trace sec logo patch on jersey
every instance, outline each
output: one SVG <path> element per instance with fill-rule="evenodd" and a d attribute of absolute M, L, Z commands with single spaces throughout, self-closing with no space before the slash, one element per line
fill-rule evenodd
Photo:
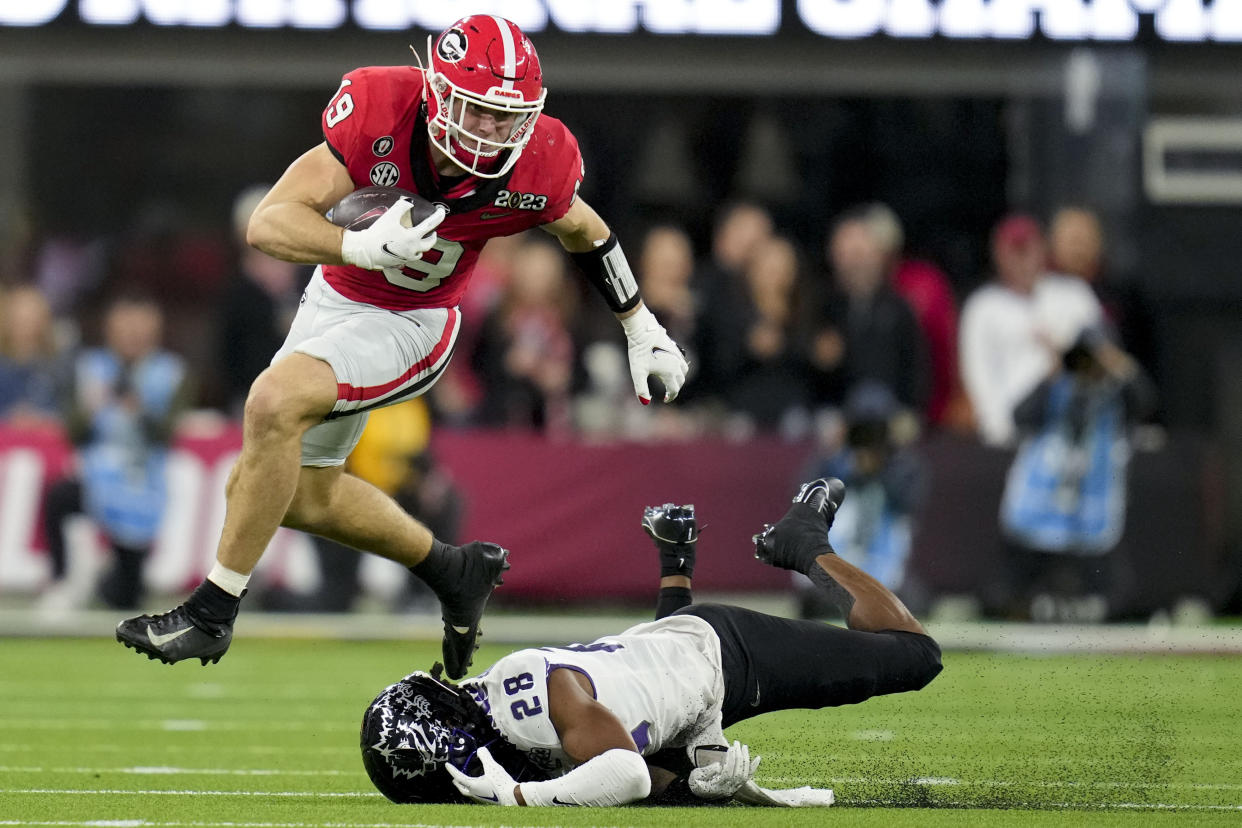
<path fill-rule="evenodd" d="M 395 185 L 398 181 L 400 177 L 400 171 L 396 164 L 389 162 L 382 162 L 372 167 L 369 177 L 373 185 L 383 187 L 389 187 Z"/>

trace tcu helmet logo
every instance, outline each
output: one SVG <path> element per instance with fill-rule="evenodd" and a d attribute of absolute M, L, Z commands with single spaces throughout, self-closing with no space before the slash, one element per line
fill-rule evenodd
<path fill-rule="evenodd" d="M 438 56 L 447 62 L 456 63 L 465 57 L 468 42 L 465 34 L 461 29 L 453 28 L 445 32 L 437 44 L 436 49 Z"/>
<path fill-rule="evenodd" d="M 428 719 L 432 717 L 432 708 L 430 703 L 425 696 L 420 695 L 413 698 L 411 705 L 412 713 L 416 719 Z"/>
<path fill-rule="evenodd" d="M 400 176 L 400 172 L 397 166 L 390 162 L 382 162 L 372 167 L 369 178 L 374 186 L 392 186 L 396 184 Z"/>

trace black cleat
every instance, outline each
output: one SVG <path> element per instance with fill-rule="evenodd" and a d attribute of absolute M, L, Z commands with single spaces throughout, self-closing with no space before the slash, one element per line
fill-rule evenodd
<path fill-rule="evenodd" d="M 820 478 L 802 485 L 798 493 L 793 499 L 793 503 L 804 503 L 810 506 L 826 518 L 827 528 L 831 527 L 836 512 L 845 497 L 845 485 L 839 478 Z"/>
<path fill-rule="evenodd" d="M 695 563 L 695 546 L 700 534 L 697 524 L 693 505 L 678 506 L 670 502 L 660 506 L 649 506 L 644 509 L 642 524 L 644 530 L 654 541 L 660 554 L 662 576 L 677 575 L 692 577 Z"/>
<path fill-rule="evenodd" d="M 462 554 L 466 557 L 463 578 L 453 585 L 451 594 L 440 596 L 444 634 L 442 649 L 445 671 L 450 678 L 455 680 L 464 677 L 473 660 L 473 654 L 478 648 L 479 626 L 486 604 L 495 587 L 503 583 L 503 572 L 511 567 L 507 560 L 509 551 L 493 543 L 473 542 L 461 547 Z"/>
<path fill-rule="evenodd" d="M 832 551 L 828 543 L 827 535 L 837 511 L 845 496 L 845 484 L 837 478 L 821 478 L 802 485 L 786 515 L 775 526 L 765 525 L 763 530 L 753 537 L 756 558 L 771 565 L 805 573 L 819 554 Z"/>
<path fill-rule="evenodd" d="M 232 636 L 232 623 L 213 625 L 201 620 L 184 604 L 166 613 L 154 615 L 143 615 L 120 622 L 116 629 L 116 639 L 125 646 L 147 655 L 149 659 L 158 659 L 167 665 L 186 659 L 198 658 L 204 666 L 209 662 L 216 664 L 229 648 Z"/>
<path fill-rule="evenodd" d="M 644 509 L 642 524 L 644 530 L 656 543 L 679 544 L 694 544 L 698 539 L 698 533 L 694 505 L 678 506 L 671 503 L 667 503 L 662 506 L 649 506 Z"/>

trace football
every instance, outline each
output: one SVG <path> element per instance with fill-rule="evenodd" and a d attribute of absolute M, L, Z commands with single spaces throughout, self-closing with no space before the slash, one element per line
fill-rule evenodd
<path fill-rule="evenodd" d="M 433 213 L 436 205 L 417 194 L 400 188 L 372 186 L 359 189 L 347 195 L 331 208 L 327 217 L 334 224 L 349 230 L 364 230 L 403 196 L 414 204 L 400 222 L 406 227 L 412 227 Z"/>

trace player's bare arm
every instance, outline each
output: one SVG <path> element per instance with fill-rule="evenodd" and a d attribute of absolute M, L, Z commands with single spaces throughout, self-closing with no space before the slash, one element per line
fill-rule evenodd
<path fill-rule="evenodd" d="M 272 256 L 287 261 L 308 264 L 345 264 L 341 254 L 343 230 L 327 220 L 325 214 L 331 206 L 356 188 L 345 166 L 334 156 L 325 142 L 311 149 L 294 161 L 259 204 L 249 222 L 246 242 Z"/>
<path fill-rule="evenodd" d="M 559 219 L 544 225 L 544 229 L 557 237 L 581 270 L 603 296 L 621 323 L 627 338 L 629 362 L 636 395 L 644 405 L 652 399 L 647 380 L 654 375 L 665 386 L 664 403 L 674 400 L 686 378 L 689 367 L 680 349 L 650 311 L 643 305 L 633 274 L 617 239 L 600 216 L 580 198 L 575 198 L 566 214 Z"/>
<path fill-rule="evenodd" d="M 589 679 L 574 670 L 562 668 L 552 670 L 547 677 L 548 715 L 564 751 L 575 766 L 562 776 L 545 781 L 517 783 L 492 757 L 485 746 L 478 753 L 484 774 L 474 778 L 451 766 L 446 766 L 459 792 L 481 803 L 524 806 L 568 805 L 601 806 L 623 805 L 643 799 L 651 792 L 651 780 L 648 769 L 631 736 L 617 716 L 595 699 Z"/>

